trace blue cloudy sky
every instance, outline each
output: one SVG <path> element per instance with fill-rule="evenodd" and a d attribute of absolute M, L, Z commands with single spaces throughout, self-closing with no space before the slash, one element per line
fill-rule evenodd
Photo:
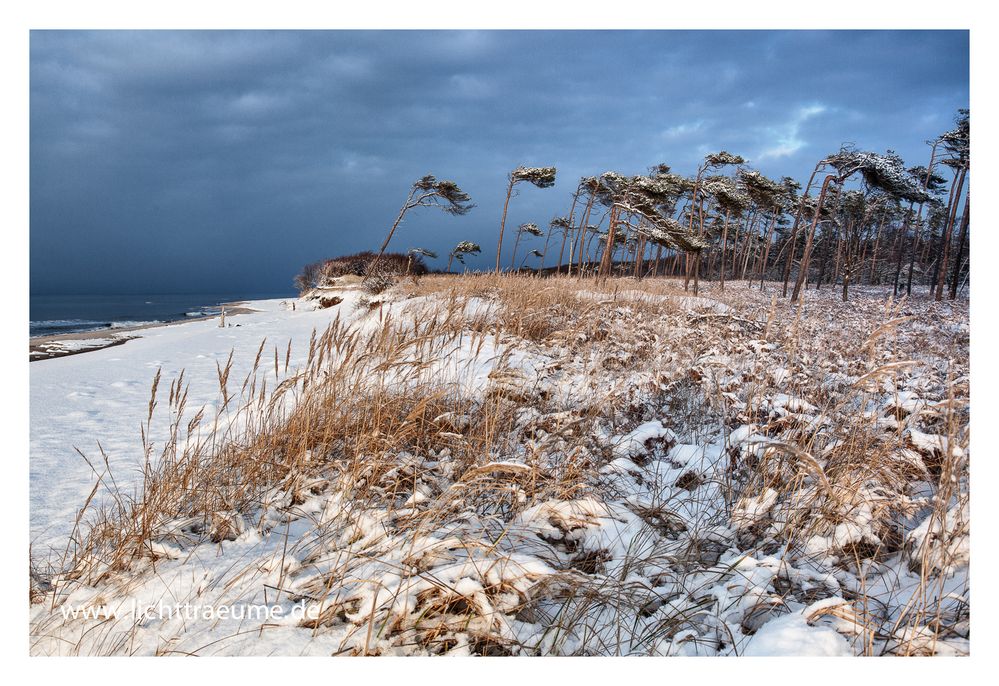
<path fill-rule="evenodd" d="M 663 161 L 681 173 L 692 173 L 702 155 L 722 148 L 741 154 L 767 175 L 806 178 L 816 160 L 847 142 L 873 150 L 895 149 L 911 164 L 926 163 L 926 140 L 949 128 L 956 110 L 969 104 L 969 37 L 965 31 L 582 32 L 33 32 L 31 37 L 30 112 L 30 276 L 32 293 L 270 292 L 286 290 L 304 262 L 378 246 L 414 179 L 428 173 L 457 181 L 478 206 L 462 218 L 420 209 L 408 217 L 390 248 L 426 247 L 444 254 L 459 240 L 476 240 L 485 250 L 475 267 L 492 263 L 508 170 L 518 166 L 557 165 L 559 182 L 551 189 L 524 188 L 511 204 L 508 226 L 531 220 L 544 226 L 553 215 L 566 213 L 578 177 L 610 170 L 631 174 Z"/>

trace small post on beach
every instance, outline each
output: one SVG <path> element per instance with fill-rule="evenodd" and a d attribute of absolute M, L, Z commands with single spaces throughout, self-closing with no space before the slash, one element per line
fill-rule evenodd
<path fill-rule="evenodd" d="M 221 308 L 221 316 L 220 321 L 219 328 L 224 328 L 225 326 L 225 308 L 224 304 Z"/>

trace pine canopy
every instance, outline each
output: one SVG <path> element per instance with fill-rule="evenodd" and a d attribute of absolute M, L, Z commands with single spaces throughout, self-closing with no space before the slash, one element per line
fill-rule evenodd
<path fill-rule="evenodd" d="M 556 177 L 556 167 L 524 167 L 522 166 L 515 169 L 511 174 L 511 178 L 514 183 L 526 181 L 534 185 L 539 188 L 547 188 L 554 185 Z"/>
<path fill-rule="evenodd" d="M 474 206 L 470 201 L 470 196 L 462 190 L 455 182 L 448 180 L 438 180 L 432 175 L 426 175 L 412 185 L 419 194 L 413 202 L 411 206 L 438 206 L 446 213 L 460 216 L 468 213 Z"/>

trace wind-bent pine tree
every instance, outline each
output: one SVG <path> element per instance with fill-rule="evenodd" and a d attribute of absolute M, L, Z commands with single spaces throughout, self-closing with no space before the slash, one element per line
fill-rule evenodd
<path fill-rule="evenodd" d="M 539 259 L 539 262 L 543 257 L 543 253 L 537 249 L 533 249 L 527 253 L 519 266 L 518 265 L 517 271 L 518 273 L 522 270 L 528 259 L 533 256 Z"/>
<path fill-rule="evenodd" d="M 970 187 L 968 193 L 966 194 L 960 229 L 960 233 L 950 289 L 949 298 L 952 300 L 956 299 L 959 290 L 960 276 L 962 269 L 962 259 L 968 236 L 970 204 Z"/>
<path fill-rule="evenodd" d="M 706 244 L 669 217 L 663 214 L 663 207 L 672 207 L 683 188 L 682 179 L 674 175 L 650 177 L 641 175 L 628 177 L 612 172 L 605 172 L 599 179 L 599 187 L 595 192 L 599 201 L 610 208 L 610 220 L 607 239 L 604 244 L 604 250 L 597 276 L 605 278 L 611 273 L 613 262 L 613 252 L 622 244 L 626 244 L 623 234 L 617 233 L 619 227 L 648 235 L 651 228 L 658 229 L 674 245 L 683 250 L 699 252 Z M 628 216 L 636 219 L 636 226 L 629 223 Z M 644 219 L 645 229 L 640 228 Z"/>
<path fill-rule="evenodd" d="M 589 258 L 589 248 L 592 242 L 593 234 L 591 230 L 599 230 L 589 224 L 592 209 L 596 199 L 596 193 L 600 186 L 599 180 L 595 177 L 582 177 L 577 188 L 577 197 L 580 192 L 586 193 L 587 199 L 583 212 L 578 231 L 578 241 L 575 251 L 576 255 L 575 259 L 578 278 L 582 280 L 584 273 L 584 257 Z M 570 244 L 569 273 L 571 275 L 573 263 L 573 246 Z M 589 239 L 586 238 L 589 232 Z"/>
<path fill-rule="evenodd" d="M 473 242 L 467 241 L 460 241 L 450 253 L 446 272 L 450 273 L 453 260 L 457 259 L 460 264 L 464 265 L 464 257 L 467 255 L 477 255 L 481 253 L 481 249 L 479 245 Z"/>
<path fill-rule="evenodd" d="M 931 154 L 928 167 L 914 167 L 909 170 L 912 175 L 920 180 L 922 190 L 928 193 L 930 197 L 926 202 L 920 202 L 914 218 L 912 214 L 912 208 L 915 204 L 910 202 L 909 211 L 905 214 L 900 239 L 903 243 L 911 221 L 912 229 L 912 234 L 909 246 L 909 262 L 906 280 L 906 293 L 910 297 L 917 253 L 923 229 L 927 222 L 923 218 L 923 209 L 928 202 L 931 206 L 938 201 L 935 196 L 941 195 L 946 187 L 946 179 L 932 171 L 936 161 L 937 149 L 942 139 L 927 142 L 931 146 Z M 898 250 L 896 271 L 893 289 L 893 294 L 897 296 L 900 289 L 899 282 L 904 251 L 900 245 Z"/>
<path fill-rule="evenodd" d="M 818 173 L 828 165 L 827 160 L 821 160 L 815 165 L 804 190 L 800 197 L 796 213 L 788 239 L 785 245 L 787 249 L 783 278 L 782 297 L 787 297 L 788 286 L 792 267 L 797 249 L 797 242 L 801 220 L 812 199 L 809 194 Z"/>
<path fill-rule="evenodd" d="M 858 266 L 856 262 L 856 253 L 859 249 L 861 238 L 861 234 L 874 211 L 878 206 L 879 198 L 868 199 L 868 194 L 858 190 L 851 190 L 841 194 L 839 215 L 840 213 L 843 237 L 840 243 L 840 249 L 837 253 L 837 266 L 832 278 L 835 285 L 836 273 L 840 271 L 839 261 L 842 256 L 842 300 L 847 302 L 849 295 L 849 289 L 853 275 Z"/>
<path fill-rule="evenodd" d="M 511 263 L 511 270 L 514 267 L 516 254 L 519 243 L 523 234 L 526 233 L 532 236 L 537 237 L 543 236 L 544 232 L 535 224 L 530 222 L 521 224 L 517 229 L 515 243 L 513 249 Z"/>
<path fill-rule="evenodd" d="M 748 267 L 751 253 L 757 252 L 757 262 L 759 258 L 758 241 L 759 237 L 756 231 L 756 220 L 764 217 L 766 212 L 771 214 L 769 226 L 766 232 L 766 240 L 769 241 L 770 233 L 777 218 L 777 208 L 786 190 L 782 183 L 768 178 L 757 171 L 740 168 L 737 173 L 741 189 L 751 202 L 753 207 L 754 219 L 747 229 L 741 256 L 742 265 L 739 278 L 744 280 Z M 738 261 L 733 260 L 733 270 Z"/>
<path fill-rule="evenodd" d="M 730 165 L 740 165 L 745 163 L 744 157 L 724 151 L 707 155 L 702 163 L 698 168 L 691 193 L 691 205 L 690 209 L 688 230 L 692 235 L 695 214 L 693 209 L 697 207 L 697 215 L 699 219 L 699 237 L 703 237 L 704 219 L 704 214 L 703 210 L 704 198 L 699 195 L 702 178 L 706 171 L 718 169 Z M 694 278 L 694 295 L 698 293 L 701 250 L 694 252 L 693 260 L 689 253 L 686 262 L 686 271 L 684 289 L 688 291 L 692 271 Z"/>
<path fill-rule="evenodd" d="M 942 301 L 952 237 L 963 188 L 970 166 L 970 119 L 968 110 L 960 110 L 957 128 L 945 134 L 941 138 L 949 156 L 945 163 L 954 169 L 957 189 L 953 199 L 943 237 L 942 252 L 935 278 L 936 288 L 934 297 L 936 301 Z M 954 297 L 956 297 L 956 285 L 954 286 Z M 967 206 L 967 198 L 964 205 Z"/>
<path fill-rule="evenodd" d="M 516 184 L 523 182 L 527 182 L 539 188 L 548 188 L 554 185 L 557 171 L 555 167 L 525 167 L 521 166 L 513 170 L 508 176 L 508 187 L 501 222 L 496 259 L 496 273 L 500 274 L 501 252 L 509 202 Z"/>
<path fill-rule="evenodd" d="M 705 195 L 713 198 L 719 209 L 725 213 L 723 222 L 720 267 L 720 290 L 724 292 L 726 265 L 726 257 L 729 220 L 734 214 L 737 218 L 750 203 L 750 198 L 733 180 L 726 177 L 713 177 L 705 182 L 702 189 Z"/>
<path fill-rule="evenodd" d="M 836 173 L 829 173 L 824 180 L 813 216 L 791 301 L 798 302 L 803 283 L 807 275 L 815 231 L 827 192 L 831 183 L 841 188 L 845 181 L 856 173 L 860 173 L 867 188 L 878 189 L 889 195 L 903 199 L 920 201 L 928 198 L 927 193 L 913 183 L 911 176 L 907 172 L 901 158 L 890 150 L 885 154 L 857 151 L 849 147 L 843 147 L 840 152 L 825 159 L 820 165 L 827 164 L 833 167 Z"/>
<path fill-rule="evenodd" d="M 371 261 L 366 272 L 366 278 L 375 274 L 377 267 L 395 232 L 403 220 L 408 211 L 417 207 L 436 207 L 448 214 L 459 216 L 467 214 L 475 206 L 470 202 L 471 198 L 452 181 L 446 180 L 439 180 L 431 175 L 426 175 L 413 184 L 406 200 L 375 258 Z"/>
<path fill-rule="evenodd" d="M 584 244 L 581 240 L 580 251 L 581 260 L 577 266 L 577 276 L 580 281 L 588 270 L 583 265 L 592 261 L 591 259 L 594 242 L 596 240 L 599 246 L 599 237 L 603 235 L 598 225 L 587 224 L 582 231 L 584 237 L 587 237 Z"/>
<path fill-rule="evenodd" d="M 760 290 L 764 290 L 765 276 L 768 268 L 770 252 L 773 245 L 774 234 L 784 225 L 785 215 L 796 203 L 798 199 L 798 193 L 801 189 L 801 185 L 791 177 L 785 176 L 780 183 L 781 190 L 775 195 L 771 223 L 764 240 L 764 249 L 757 274 L 760 280 Z"/>
<path fill-rule="evenodd" d="M 562 237 L 559 260 L 556 267 L 556 271 L 560 270 L 562 258 L 564 254 L 564 247 L 571 228 L 571 217 L 555 217 L 550 221 L 543 252 L 542 263 L 542 267 L 544 266 L 548 250 L 551 237 L 554 232 L 560 233 Z M 573 204 L 573 210 L 575 205 L 575 198 Z"/>
<path fill-rule="evenodd" d="M 420 258 L 425 257 L 431 259 L 435 259 L 439 256 L 435 252 L 419 247 L 409 248 L 407 252 L 407 266 L 406 275 L 409 275 L 414 258 Z"/>

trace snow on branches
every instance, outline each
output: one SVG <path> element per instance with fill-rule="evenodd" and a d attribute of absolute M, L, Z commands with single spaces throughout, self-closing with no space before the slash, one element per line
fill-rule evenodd
<path fill-rule="evenodd" d="M 515 169 L 511 174 L 511 179 L 514 183 L 522 181 L 526 181 L 534 185 L 539 188 L 547 188 L 554 185 L 557 171 L 555 167 L 524 167 L 522 166 Z"/>

